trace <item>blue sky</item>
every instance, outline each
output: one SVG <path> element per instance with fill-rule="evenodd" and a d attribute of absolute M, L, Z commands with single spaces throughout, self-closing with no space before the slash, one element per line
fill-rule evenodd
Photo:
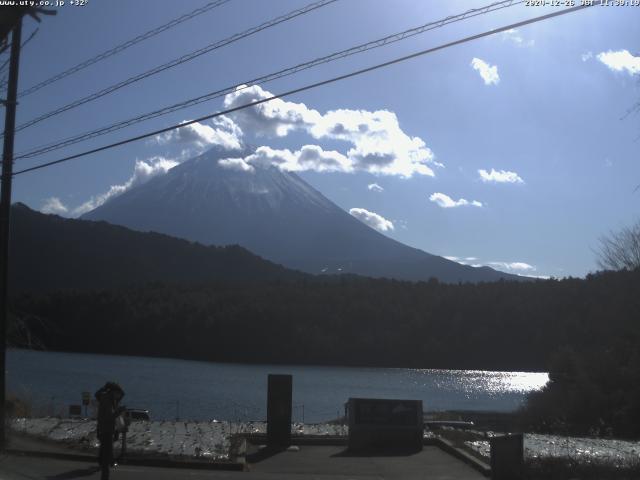
<path fill-rule="evenodd" d="M 596 269 L 594 250 L 600 236 L 638 220 L 640 172 L 639 115 L 623 116 L 640 99 L 640 7 L 597 7 L 447 49 L 378 71 L 293 96 L 250 117 L 245 115 L 122 147 L 14 178 L 13 200 L 71 217 L 216 143 L 226 144 L 235 163 L 275 162 L 298 173 L 339 206 L 405 244 L 471 264 L 488 264 L 513 273 L 544 276 L 581 276 Z M 17 133 L 16 152 L 118 121 L 340 50 L 489 3 L 473 1 L 343 0 L 264 31 Z M 234 0 L 20 100 L 18 124 L 138 73 L 307 4 L 298 0 Z M 23 49 L 19 89 L 26 88 L 77 63 L 200 6 L 206 1 L 89 1 L 85 7 L 61 6 L 56 17 L 45 17 L 35 38 Z M 533 8 L 523 4 L 424 33 L 402 42 L 319 67 L 263 86 L 266 92 L 276 93 L 555 10 L 551 7 Z M 221 98 L 75 146 L 15 163 L 18 169 L 224 109 Z M 260 155 L 240 159 L 233 147 L 233 138 L 261 147 Z M 243 98 L 259 98 L 265 91 L 246 89 L 226 99 L 228 106 Z M 333 128 L 367 124 L 367 134 Z M 34 20 L 26 19 L 24 37 L 36 28 Z"/>

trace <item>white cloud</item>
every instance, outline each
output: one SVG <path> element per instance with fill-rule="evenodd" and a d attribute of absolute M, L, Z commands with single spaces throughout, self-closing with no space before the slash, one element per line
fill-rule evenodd
<path fill-rule="evenodd" d="M 244 162 L 248 165 L 261 167 L 276 166 L 282 170 L 295 172 L 302 171 L 331 172 L 345 172 L 350 173 L 353 169 L 351 163 L 345 156 L 338 152 L 334 151 L 326 151 L 316 145 L 305 145 L 299 150 L 293 152 L 287 149 L 273 149 L 267 146 L 262 146 L 256 149 L 254 153 L 244 158 Z"/>
<path fill-rule="evenodd" d="M 476 257 L 463 257 L 465 258 L 454 256 L 443 256 L 443 258 L 459 263 L 463 265 L 469 265 L 474 267 L 483 266 L 480 264 L 473 264 L 469 262 L 474 262 L 478 260 L 478 258 Z"/>
<path fill-rule="evenodd" d="M 255 171 L 254 167 L 246 162 L 243 158 L 228 158 L 224 159 L 218 160 L 218 164 L 223 168 L 233 170 L 247 172 L 251 172 Z"/>
<path fill-rule="evenodd" d="M 276 166 L 282 170 L 295 172 L 306 171 L 351 173 L 357 171 L 373 172 L 371 166 L 366 166 L 352 157 L 344 155 L 336 151 L 327 151 L 316 145 L 304 145 L 300 150 L 294 151 L 287 149 L 274 149 L 268 146 L 258 147 L 254 153 L 242 159 L 247 165 L 261 167 Z M 376 172 L 380 173 L 386 169 L 381 169 Z M 408 172 L 406 176 L 411 176 Z"/>
<path fill-rule="evenodd" d="M 522 277 L 547 280 L 551 277 L 547 275 L 541 275 L 532 273 L 537 271 L 537 267 L 524 262 L 499 262 L 488 262 L 486 265 L 502 271 Z"/>
<path fill-rule="evenodd" d="M 382 216 L 374 212 L 371 212 L 365 209 L 361 208 L 351 208 L 349 211 L 350 214 L 367 225 L 381 232 L 385 232 L 390 230 L 394 230 L 394 226 L 393 223 Z"/>
<path fill-rule="evenodd" d="M 526 41 L 521 34 L 519 30 L 515 29 L 510 29 L 502 33 L 502 39 L 510 41 L 516 45 L 520 47 L 531 47 L 536 43 L 533 39 Z"/>
<path fill-rule="evenodd" d="M 46 214 L 51 214 L 64 215 L 68 213 L 68 207 L 66 207 L 58 197 L 51 197 L 46 199 L 40 211 Z"/>
<path fill-rule="evenodd" d="M 430 201 L 435 203 L 443 208 L 453 208 L 463 206 L 472 206 L 481 207 L 483 206 L 481 202 L 475 200 L 473 201 L 469 201 L 463 198 L 455 201 L 447 195 L 439 192 L 434 192 L 429 198 Z"/>
<path fill-rule="evenodd" d="M 499 269 L 511 271 L 534 271 L 537 269 L 531 265 L 524 262 L 488 262 L 488 265 Z"/>
<path fill-rule="evenodd" d="M 225 149 L 232 150 L 241 148 L 242 144 L 241 140 L 243 133 L 241 129 L 232 119 L 225 116 L 214 118 L 213 126 L 197 122 L 164 133 L 156 136 L 155 139 L 161 145 L 173 143 L 178 143 L 191 145 L 201 149 L 214 145 L 218 145 Z"/>
<path fill-rule="evenodd" d="M 481 59 L 477 58 L 473 58 L 470 65 L 478 72 L 486 85 L 497 85 L 500 80 L 497 65 L 492 66 L 487 63 Z"/>
<path fill-rule="evenodd" d="M 84 203 L 71 211 L 73 216 L 79 216 L 92 210 L 102 205 L 108 200 L 123 193 L 136 186 L 146 182 L 150 179 L 160 174 L 164 174 L 179 163 L 173 160 L 162 157 L 153 157 L 146 160 L 136 160 L 133 174 L 125 183 L 117 185 L 112 185 L 107 192 L 94 196 Z"/>
<path fill-rule="evenodd" d="M 341 109 L 330 111 L 323 114 L 303 104 L 276 99 L 271 101 L 235 112 L 229 115 L 246 131 L 251 131 L 257 136 L 271 136 L 282 137 L 294 131 L 304 131 L 318 140 L 338 140 L 350 143 L 352 147 L 339 159 L 342 164 L 345 157 L 349 166 L 348 171 L 363 171 L 383 175 L 396 175 L 408 178 L 415 174 L 421 175 L 434 176 L 433 166 L 442 168 L 442 164 L 435 161 L 433 153 L 421 138 L 408 136 L 401 128 L 396 115 L 392 112 L 385 110 L 374 111 Z M 225 108 L 231 108 L 271 97 L 271 93 L 255 85 L 251 87 L 241 86 L 225 97 L 224 104 Z"/>
<path fill-rule="evenodd" d="M 356 169 L 382 175 L 397 175 L 408 178 L 414 174 L 434 176 L 434 172 L 427 164 L 443 166 L 434 161 L 434 155 L 421 138 L 408 136 L 400 127 L 396 114 L 386 110 L 371 111 L 339 109 L 341 110 L 330 111 L 323 115 L 309 131 L 317 139 L 335 139 L 350 142 L 354 146 L 346 153 Z"/>
<path fill-rule="evenodd" d="M 291 102 L 280 99 L 275 99 L 252 107 L 239 110 L 230 114 L 236 122 L 246 129 L 259 136 L 265 135 L 283 137 L 293 130 L 313 125 L 321 118 L 321 114 L 316 110 L 308 109 L 305 104 Z M 234 108 L 246 104 L 272 97 L 272 93 L 256 85 L 251 86 L 241 85 L 235 91 L 226 95 L 223 104 L 226 109 Z"/>
<path fill-rule="evenodd" d="M 515 172 L 502 170 L 498 171 L 492 168 L 490 173 L 486 171 L 488 170 L 480 169 L 478 171 L 480 177 L 483 182 L 508 183 L 524 183 L 523 179 Z"/>
<path fill-rule="evenodd" d="M 627 50 L 612 51 L 610 50 L 606 52 L 602 52 L 597 55 L 597 59 L 613 71 L 621 72 L 626 70 L 629 75 L 634 75 L 640 73 L 640 56 L 634 56 Z"/>
<path fill-rule="evenodd" d="M 384 191 L 384 188 L 376 183 L 372 183 L 367 186 L 368 190 L 379 193 Z"/>
<path fill-rule="evenodd" d="M 581 55 L 581 59 L 584 63 L 585 62 L 589 60 L 593 57 L 593 53 L 590 51 L 586 52 Z"/>
<path fill-rule="evenodd" d="M 544 275 L 534 275 L 533 273 L 538 269 L 534 266 L 524 262 L 506 262 L 502 261 L 482 262 L 476 257 L 443 256 L 443 258 L 459 263 L 459 264 L 471 266 L 476 268 L 488 266 L 498 270 L 524 277 L 542 279 L 548 279 L 551 277 Z"/>

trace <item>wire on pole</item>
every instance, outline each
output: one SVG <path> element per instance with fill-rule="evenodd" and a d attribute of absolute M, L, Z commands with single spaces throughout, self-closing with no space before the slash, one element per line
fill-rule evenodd
<path fill-rule="evenodd" d="M 259 105 L 288 96 L 351 78 L 441 50 L 516 28 L 581 10 L 597 4 L 596 3 L 577 6 L 515 23 L 450 42 L 434 47 L 426 49 L 381 63 L 328 79 L 310 84 L 275 95 L 212 114 L 207 115 L 191 120 L 153 131 L 69 156 L 17 171 L 12 175 L 17 175 L 26 173 L 55 165 L 120 146 L 193 124 Z"/>
<path fill-rule="evenodd" d="M 40 146 L 17 155 L 15 159 L 31 158 L 128 127 L 135 124 L 219 98 L 229 93 L 247 88 L 256 85 L 260 85 L 293 75 L 305 70 L 370 50 L 382 47 L 446 25 L 523 3 L 524 0 L 507 0 L 493 3 L 483 7 L 469 10 L 461 14 L 451 16 L 416 27 L 327 55 L 312 60 L 243 82 L 241 86 L 230 86 L 150 112 L 122 121 L 52 143 Z"/>
<path fill-rule="evenodd" d="M 22 91 L 17 96 L 24 97 L 60 80 L 78 72 L 92 65 L 124 51 L 128 48 L 157 35 L 186 21 L 198 16 L 223 5 L 232 0 L 217 0 L 208 3 L 201 7 L 168 22 L 160 26 L 148 31 L 110 49 L 86 60 L 33 86 Z"/>
<path fill-rule="evenodd" d="M 208 45 L 142 73 L 124 80 L 77 100 L 32 119 L 16 127 L 16 133 L 52 117 L 103 97 L 127 86 L 192 60 L 212 51 L 216 50 L 267 29 L 333 3 L 339 0 L 320 0 L 275 18 L 262 24 Z"/>
<path fill-rule="evenodd" d="M 13 158 L 17 92 L 21 43 L 22 19 L 20 16 L 13 28 L 5 116 L 5 133 L 3 145 L 0 202 L 0 451 L 6 447 L 6 412 L 5 408 L 6 380 L 6 344 L 8 317 L 9 312 L 8 307 L 9 278 L 8 274 L 10 230 L 11 198 L 13 174 Z"/>

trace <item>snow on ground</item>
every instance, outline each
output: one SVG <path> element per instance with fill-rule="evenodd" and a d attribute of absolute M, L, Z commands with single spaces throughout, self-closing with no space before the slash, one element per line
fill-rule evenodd
<path fill-rule="evenodd" d="M 127 433 L 127 452 L 139 454 L 196 457 L 215 460 L 228 460 L 231 436 L 238 433 L 266 433 L 266 422 L 251 422 L 235 423 L 223 421 L 199 422 L 154 421 L 150 422 L 132 422 Z M 96 433 L 96 420 L 83 419 L 33 418 L 20 418 L 12 420 L 11 427 L 14 431 L 23 433 L 44 439 L 62 442 L 73 447 L 88 448 L 98 448 Z M 292 424 L 293 435 L 346 435 L 348 427 L 332 424 Z M 120 452 L 121 442 L 117 440 L 114 444 L 114 452 Z"/>
<path fill-rule="evenodd" d="M 238 422 L 214 421 L 207 422 L 154 421 L 150 422 L 132 422 L 127 433 L 127 451 L 134 454 L 182 456 L 216 460 L 228 460 L 232 435 L 239 433 L 266 433 L 266 422 Z M 564 458 L 612 461 L 616 464 L 623 464 L 640 459 L 640 442 L 605 439 L 565 437 L 549 435 L 525 434 L 524 440 L 525 456 L 531 458 Z M 72 447 L 94 449 L 98 447 L 95 420 L 84 419 L 34 418 L 12 419 L 11 428 L 15 431 L 45 439 L 61 442 Z M 343 436 L 348 435 L 348 429 L 345 425 L 327 424 L 297 424 L 292 424 L 292 434 L 297 435 L 320 435 Z M 469 447 L 488 459 L 490 455 L 488 440 L 464 442 Z M 115 453 L 120 451 L 121 444 L 119 440 L 113 444 Z M 425 437 L 433 437 L 433 433 L 426 431 Z"/>
<path fill-rule="evenodd" d="M 530 434 L 524 434 L 524 444 L 525 458 L 570 458 L 575 460 L 594 461 L 604 461 L 613 463 L 617 465 L 622 465 L 633 462 L 637 462 L 640 457 L 640 442 L 609 439 L 568 437 L 550 435 Z M 490 455 L 489 441 L 465 441 L 466 445 L 488 459 Z"/>

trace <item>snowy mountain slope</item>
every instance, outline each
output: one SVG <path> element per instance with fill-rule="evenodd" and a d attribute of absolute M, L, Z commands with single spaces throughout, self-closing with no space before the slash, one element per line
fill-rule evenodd
<path fill-rule="evenodd" d="M 224 167 L 219 164 L 220 154 L 212 150 L 172 168 L 167 174 L 135 187 L 83 216 L 86 220 L 102 220 L 142 231 L 154 231 L 210 245 L 238 244 L 263 257 L 290 267 L 313 273 L 347 272 L 377 277 L 387 277 L 411 280 L 428 280 L 431 276 L 447 282 L 472 281 L 491 281 L 503 278 L 520 278 L 485 267 L 477 268 L 462 265 L 405 245 L 387 237 L 367 226 L 338 207 L 294 173 L 282 171 L 275 167 L 256 167 L 250 172 L 235 165 Z"/>

